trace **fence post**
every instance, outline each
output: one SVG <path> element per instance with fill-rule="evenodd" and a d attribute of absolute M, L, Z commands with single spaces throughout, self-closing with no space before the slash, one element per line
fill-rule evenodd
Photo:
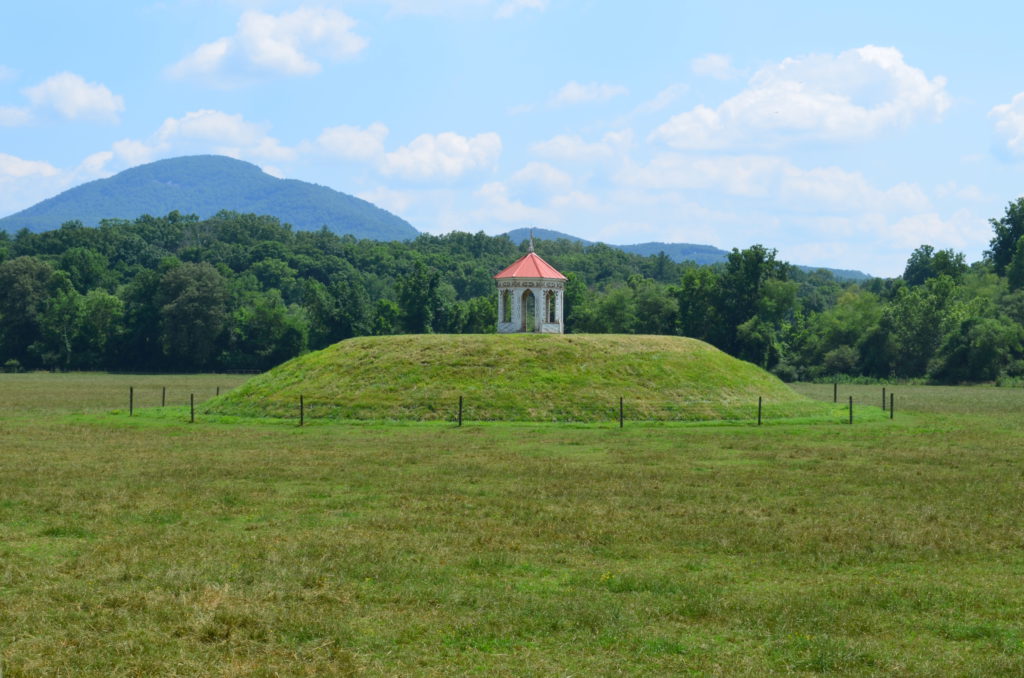
<path fill-rule="evenodd" d="M 190 423 L 194 423 L 195 421 L 194 396 L 194 393 L 190 393 Z"/>
<path fill-rule="evenodd" d="M 219 396 L 220 394 L 220 388 L 218 385 L 216 388 L 216 396 Z"/>
<path fill-rule="evenodd" d="M 162 389 L 161 403 L 161 407 L 165 407 L 166 403 L 166 387 L 165 385 Z"/>
<path fill-rule="evenodd" d="M 852 395 L 850 396 L 849 397 L 849 423 L 853 425 L 853 399 Z"/>
<path fill-rule="evenodd" d="M 834 403 L 838 402 L 837 396 L 838 390 L 837 384 L 838 383 L 834 382 L 833 387 L 834 387 L 833 392 Z"/>
<path fill-rule="evenodd" d="M 884 412 L 886 409 L 886 389 L 884 386 L 882 389 L 882 411 Z"/>
<path fill-rule="evenodd" d="M 620 428 L 623 428 L 624 416 L 624 412 L 623 399 L 624 398 L 620 397 L 619 410 L 619 420 Z"/>
<path fill-rule="evenodd" d="M 463 412 L 463 396 L 461 395 L 459 396 L 458 415 L 458 426 L 460 427 L 462 426 Z"/>
<path fill-rule="evenodd" d="M 304 396 L 300 394 L 300 427 L 304 426 Z"/>
<path fill-rule="evenodd" d="M 129 417 L 133 416 L 134 392 L 134 388 L 130 386 L 129 393 Z"/>
<path fill-rule="evenodd" d="M 759 396 L 758 400 L 757 423 L 759 427 L 762 423 L 762 396 Z"/>
<path fill-rule="evenodd" d="M 894 409 L 894 394 L 890 392 L 890 400 L 889 407 L 890 419 L 893 419 Z"/>

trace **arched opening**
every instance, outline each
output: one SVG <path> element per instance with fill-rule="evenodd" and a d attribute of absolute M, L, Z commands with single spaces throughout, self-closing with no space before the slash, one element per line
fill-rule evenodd
<path fill-rule="evenodd" d="M 506 289 L 502 291 L 500 300 L 501 304 L 501 322 L 506 323 L 510 323 L 512 320 L 512 295 L 510 290 Z"/>
<path fill-rule="evenodd" d="M 550 323 L 557 323 L 557 295 L 555 291 L 551 290 L 548 290 L 545 295 L 546 300 L 545 305 L 545 322 Z"/>
<path fill-rule="evenodd" d="M 526 332 L 536 332 L 536 300 L 535 296 L 531 290 L 525 290 L 521 298 L 521 310 L 522 314 L 521 331 Z"/>

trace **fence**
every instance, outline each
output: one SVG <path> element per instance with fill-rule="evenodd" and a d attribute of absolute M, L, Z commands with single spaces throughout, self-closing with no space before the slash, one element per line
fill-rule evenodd
<path fill-rule="evenodd" d="M 473 418 L 472 402 L 461 394 L 450 406 L 450 412 L 446 412 L 443 404 L 431 409 L 418 419 L 426 421 L 450 421 L 461 427 L 466 422 L 477 421 L 481 422 L 496 421 L 580 423 L 617 422 L 619 428 L 623 428 L 626 422 L 734 423 L 755 422 L 759 426 L 766 422 L 780 422 L 837 416 L 836 409 L 827 410 L 821 401 L 771 403 L 760 397 L 749 405 L 749 416 L 714 416 L 714 401 L 708 399 L 657 403 L 653 408 L 648 400 L 642 411 L 628 407 L 629 401 L 621 396 L 616 403 L 608 403 L 608 418 L 575 418 L 567 411 L 560 414 L 556 409 L 553 418 L 538 419 L 522 418 L 501 419 L 490 417 Z M 299 426 L 304 426 L 307 420 L 368 420 L 389 418 L 368 416 L 365 408 L 353 411 L 353 404 L 312 399 L 308 400 L 300 394 L 294 405 L 295 416 Z M 158 398 L 160 408 L 180 403 L 189 405 L 189 420 L 194 423 L 196 419 L 196 391 L 179 387 L 173 391 L 163 386 L 158 393 L 129 386 L 128 399 L 128 414 L 133 417 L 137 407 L 154 407 Z M 895 394 L 883 387 L 881 395 L 881 410 L 888 413 L 888 419 L 894 419 Z M 843 409 L 847 423 L 851 425 L 855 422 L 855 403 L 852 394 Z M 218 386 L 210 393 L 200 393 L 201 403 L 203 395 L 214 397 L 221 395 L 222 388 Z M 833 386 L 833 405 L 839 405 L 838 385 Z M 653 410 L 670 416 L 649 416 Z M 747 408 L 737 407 L 734 401 L 732 410 L 741 410 Z"/>

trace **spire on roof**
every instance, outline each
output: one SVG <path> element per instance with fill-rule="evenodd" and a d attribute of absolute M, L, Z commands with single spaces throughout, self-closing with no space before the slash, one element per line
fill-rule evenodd
<path fill-rule="evenodd" d="M 531 228 L 530 231 L 529 252 L 533 253 L 535 251 L 534 246 L 534 239 L 533 228 Z"/>

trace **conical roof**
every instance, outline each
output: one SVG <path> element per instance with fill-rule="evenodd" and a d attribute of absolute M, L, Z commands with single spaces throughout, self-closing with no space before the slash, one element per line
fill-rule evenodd
<path fill-rule="evenodd" d="M 493 277 L 496 279 L 509 278 L 536 278 L 566 280 L 567 278 L 535 253 L 531 251 Z"/>

